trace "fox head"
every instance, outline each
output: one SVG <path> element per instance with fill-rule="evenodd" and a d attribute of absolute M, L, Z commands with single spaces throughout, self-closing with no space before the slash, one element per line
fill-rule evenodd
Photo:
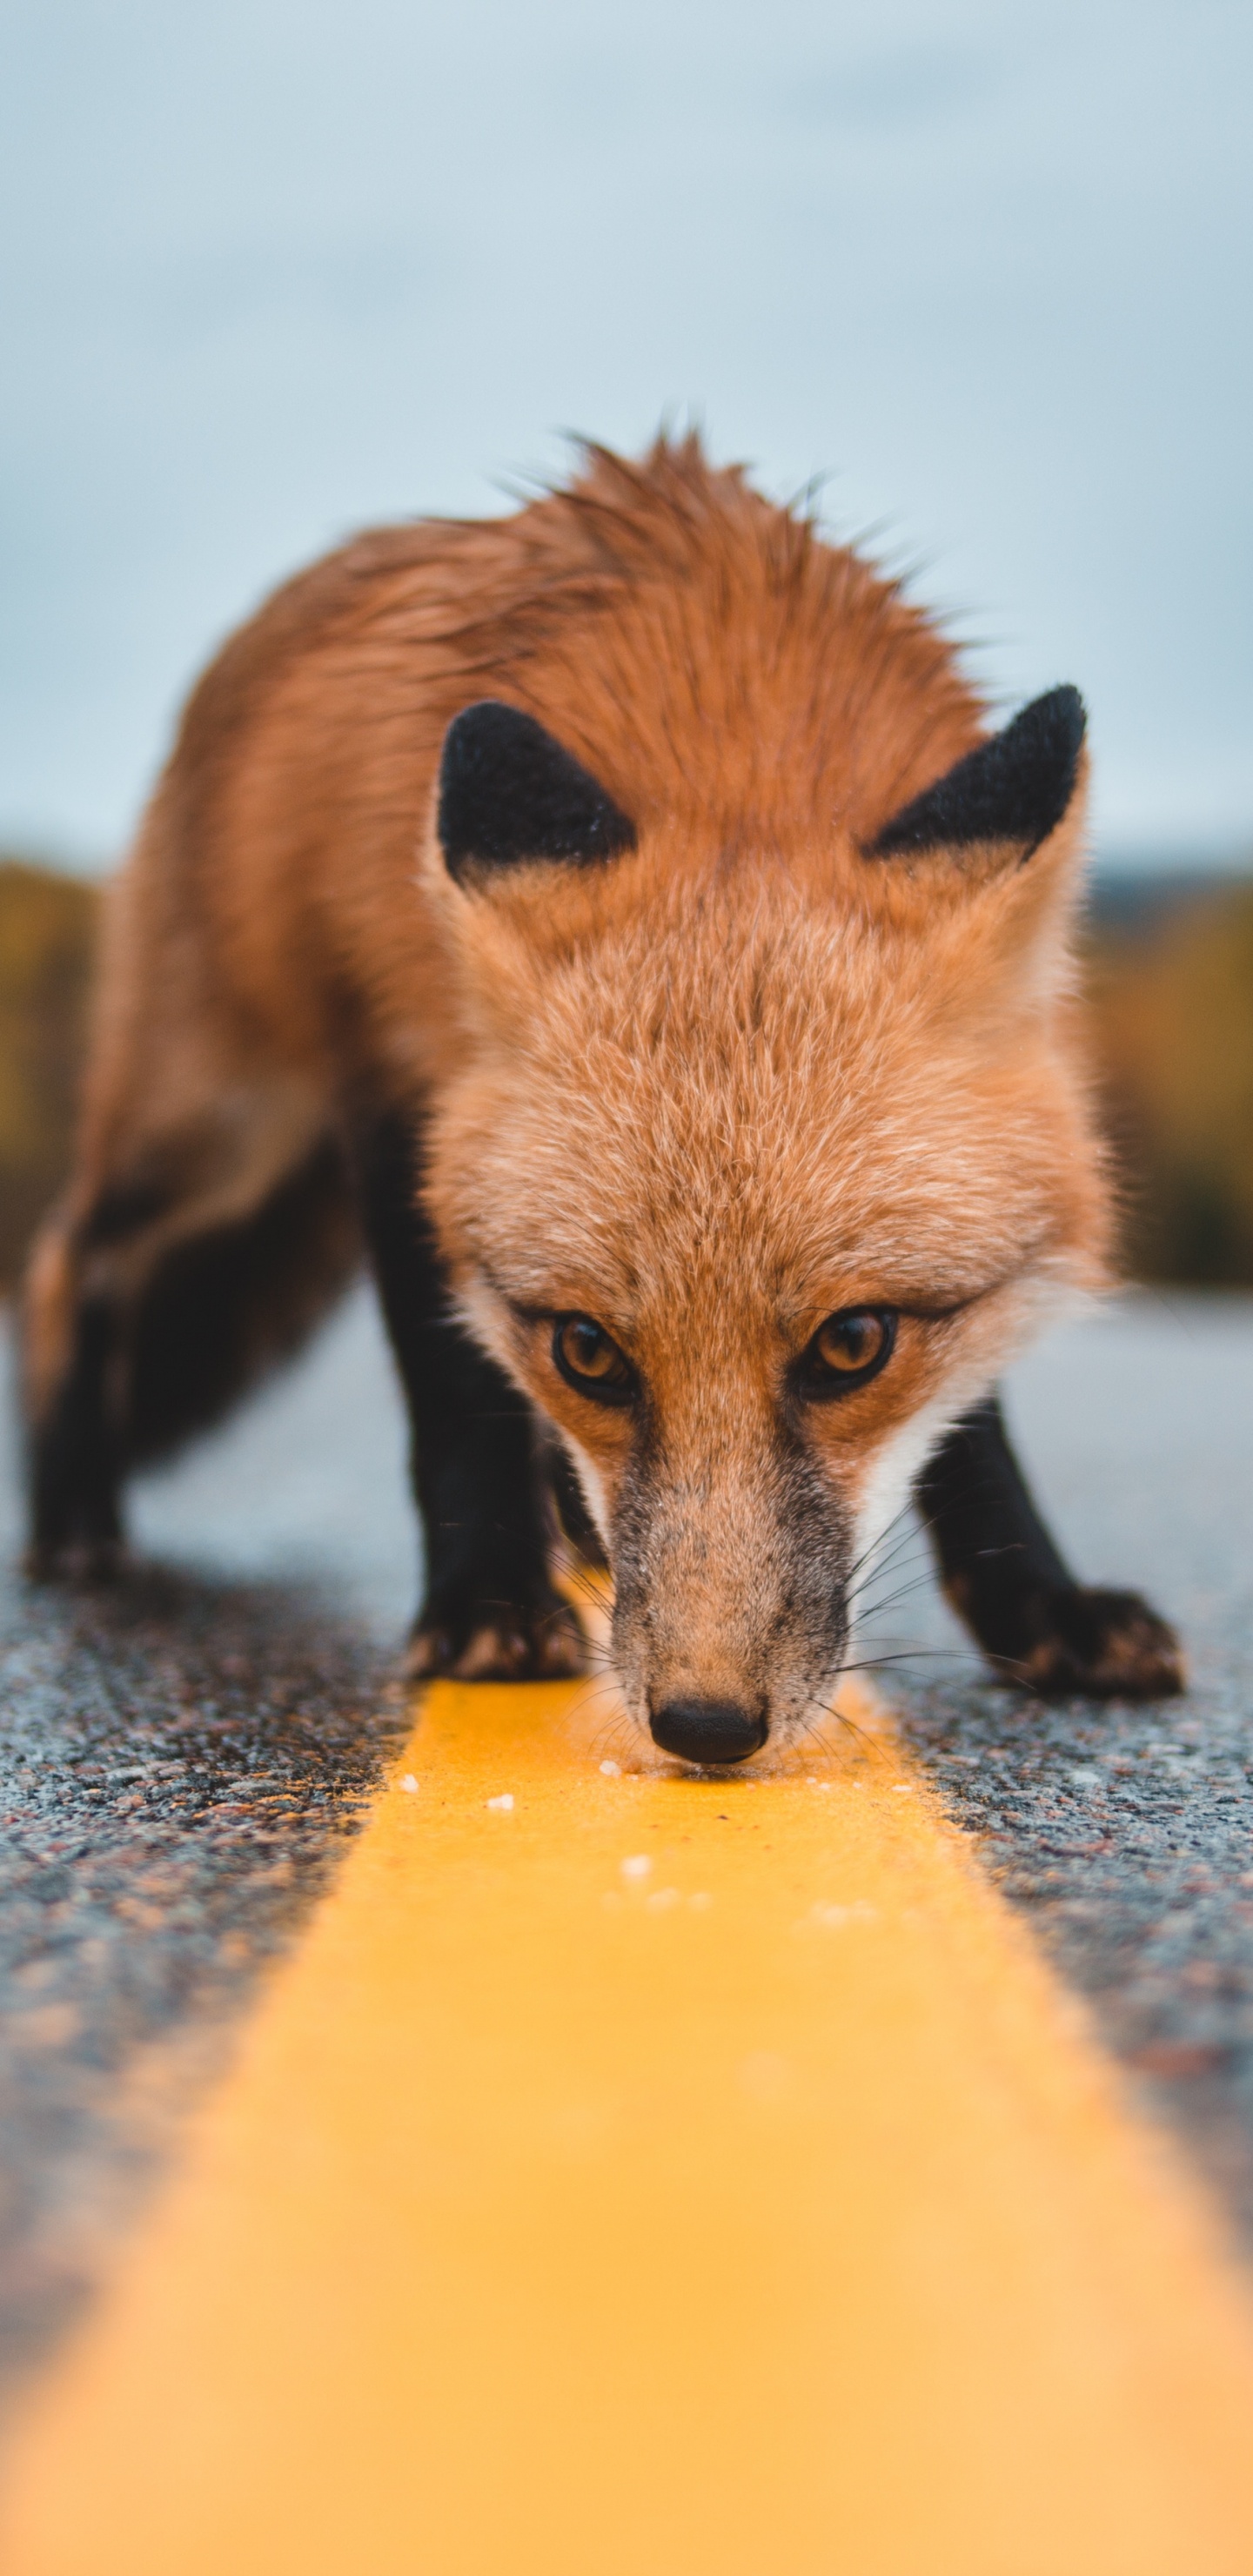
<path fill-rule="evenodd" d="M 446 927 L 464 1042 L 431 1111 L 427 1194 L 464 1321 L 556 1429 L 602 1534 L 614 1577 L 613 1656 L 628 1714 L 666 1750 L 724 1762 L 799 1736 L 824 1710 L 846 1654 L 859 1580 L 929 1453 L 1059 1299 L 1101 1278 L 1106 1199 L 1075 1040 L 1068 949 L 1084 791 L 1083 708 L 1075 691 L 1059 689 L 1027 709 L 864 839 L 651 822 L 643 829 L 533 717 L 489 700 L 462 712 L 447 733 L 428 865 Z"/>

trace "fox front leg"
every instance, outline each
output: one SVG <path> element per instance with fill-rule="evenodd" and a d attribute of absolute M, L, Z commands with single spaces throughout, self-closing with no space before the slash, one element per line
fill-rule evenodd
<path fill-rule="evenodd" d="M 1036 1509 L 1007 1436 L 999 1402 L 992 1396 L 970 1413 L 946 1439 L 918 1480 L 918 1498 L 932 1538 L 945 1595 L 1002 1676 L 1044 1697 L 1151 1699 L 1173 1695 L 1186 1685 L 1182 1654 L 1175 1632 L 1134 1592 L 1084 1587 L 1073 1578 Z"/>
<path fill-rule="evenodd" d="M 418 1199 L 415 1142 L 402 1120 L 387 1115 L 358 1141 L 357 1163 L 364 1224 L 374 1273 L 410 1416 L 413 1484 L 425 1542 L 426 1594 L 413 1634 L 407 1669 L 414 1679 L 440 1675 L 482 1681 L 553 1678 L 586 1670 L 586 1646 L 576 1618 L 553 1584 L 549 1567 L 554 1528 L 533 1414 L 526 1400 L 465 1332 L 450 1310 L 448 1287 L 428 1221 Z"/>

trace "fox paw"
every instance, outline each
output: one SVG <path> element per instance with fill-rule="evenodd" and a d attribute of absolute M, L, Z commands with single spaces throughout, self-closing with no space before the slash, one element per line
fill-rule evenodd
<path fill-rule="evenodd" d="M 587 1644 L 573 1610 L 553 1589 L 528 1602 L 515 1605 L 460 1592 L 434 1596 L 426 1605 L 414 1629 L 405 1663 L 405 1677 L 414 1682 L 442 1677 L 467 1681 L 535 1681 L 577 1677 L 587 1670 Z"/>
<path fill-rule="evenodd" d="M 1035 1596 L 1021 1654 L 997 1656 L 1005 1675 L 1048 1699 L 1081 1697 L 1146 1700 L 1174 1696 L 1187 1686 L 1182 1648 L 1174 1631 L 1134 1592 L 1061 1585 Z"/>
<path fill-rule="evenodd" d="M 75 1538 L 54 1543 L 32 1543 L 22 1559 L 22 1571 L 30 1580 L 78 1585 L 99 1585 L 117 1580 L 126 1572 L 130 1561 L 126 1543 L 119 1536 Z"/>

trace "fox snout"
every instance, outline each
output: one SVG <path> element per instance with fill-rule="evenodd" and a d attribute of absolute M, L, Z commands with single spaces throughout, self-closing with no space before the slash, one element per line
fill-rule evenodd
<path fill-rule="evenodd" d="M 847 1639 L 848 1546 L 841 1513 L 830 1491 L 796 1459 L 784 1462 L 760 1451 L 733 1473 L 668 1480 L 660 1474 L 627 1478 L 611 1546 L 615 1574 L 614 1657 L 630 1715 L 662 1751 L 700 1767 L 734 1765 L 803 1731 L 822 1716 Z"/>

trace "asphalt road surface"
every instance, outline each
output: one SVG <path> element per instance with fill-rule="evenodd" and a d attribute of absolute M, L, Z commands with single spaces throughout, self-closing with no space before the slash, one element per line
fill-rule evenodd
<path fill-rule="evenodd" d="M 370 1299 L 361 1291 L 310 1355 L 233 1425 L 137 1492 L 132 1525 L 146 1568 L 117 1589 L 75 1595 L 28 1587 L 16 1571 L 20 1527 L 10 1411 L 0 1472 L 0 2373 L 18 2374 L 46 2348 L 88 2291 L 107 2236 L 140 2196 L 266 1963 L 296 1932 L 406 1721 L 392 1665 L 419 1583 L 416 1543 L 404 1485 L 402 1419 Z M 990 1683 L 933 1593 L 921 1534 L 904 1531 L 875 1579 L 864 1646 L 932 1777 L 1155 2107 L 1175 2122 L 1253 2244 L 1253 1300 L 1141 1297 L 1057 1335 L 1016 1372 L 1008 1400 L 1024 1454 L 1065 1548 L 1085 1579 L 1139 1585 L 1184 1628 L 1194 1676 L 1188 1699 L 1148 1710 L 1073 1704 L 1047 1712 Z"/>

